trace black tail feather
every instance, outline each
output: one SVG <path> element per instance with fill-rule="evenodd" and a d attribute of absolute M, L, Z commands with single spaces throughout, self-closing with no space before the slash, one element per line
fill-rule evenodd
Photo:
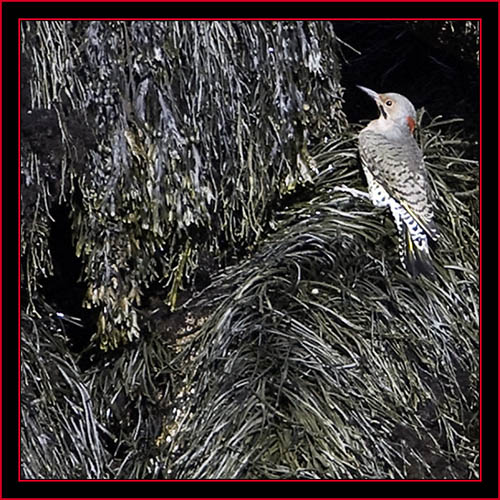
<path fill-rule="evenodd" d="M 428 249 L 420 249 L 415 245 L 407 228 L 404 225 L 404 234 L 402 238 L 400 252 L 405 267 L 414 279 L 415 278 L 420 275 L 424 275 L 431 279 L 435 279 L 435 272 Z"/>

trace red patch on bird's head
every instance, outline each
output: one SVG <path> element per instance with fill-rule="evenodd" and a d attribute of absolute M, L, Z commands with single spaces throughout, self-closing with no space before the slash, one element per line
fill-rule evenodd
<path fill-rule="evenodd" d="M 407 119 L 408 126 L 410 130 L 411 133 L 413 133 L 415 128 L 415 120 L 410 116 L 408 116 Z"/>

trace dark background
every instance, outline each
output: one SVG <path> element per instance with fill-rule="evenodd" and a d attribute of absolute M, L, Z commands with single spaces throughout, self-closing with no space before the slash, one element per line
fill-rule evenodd
<path fill-rule="evenodd" d="M 498 3 L 478 3 L 201 3 L 18 3 L 2 4 L 3 24 L 3 167 L 2 171 L 3 193 L 3 384 L 3 497 L 211 497 L 497 497 L 497 393 L 497 296 L 490 282 L 497 277 L 497 169 L 498 52 L 497 33 Z M 482 478 L 482 482 L 418 481 L 392 481 L 244 482 L 112 482 L 108 481 L 70 482 L 39 481 L 18 483 L 18 456 L 17 347 L 18 233 L 17 94 L 18 18 L 176 17 L 189 18 L 199 18 L 386 18 L 482 18 L 483 125 L 482 130 L 483 164 L 488 166 L 482 170 L 482 259 L 488 293 L 484 296 L 482 320 L 483 331 L 482 396 Z M 354 86 L 360 84 L 381 92 L 396 91 L 408 96 L 417 108 L 424 106 L 433 115 L 466 117 L 465 128 L 478 132 L 480 116 L 474 116 L 479 94 L 474 67 L 468 67 L 441 48 L 434 47 L 408 31 L 401 21 L 337 21 L 337 34 L 344 41 L 363 52 L 360 57 L 345 46 L 342 84 L 345 88 L 345 110 L 351 122 L 373 118 L 376 112 Z"/>

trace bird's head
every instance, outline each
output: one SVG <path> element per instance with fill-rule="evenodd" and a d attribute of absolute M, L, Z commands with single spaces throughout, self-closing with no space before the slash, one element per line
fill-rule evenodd
<path fill-rule="evenodd" d="M 386 120 L 390 120 L 400 126 L 409 128 L 410 132 L 413 133 L 416 122 L 416 112 L 414 106 L 407 98 L 400 94 L 396 93 L 382 93 L 380 94 L 366 87 L 358 86 L 358 87 L 374 99 L 381 113 L 380 118 Z"/>

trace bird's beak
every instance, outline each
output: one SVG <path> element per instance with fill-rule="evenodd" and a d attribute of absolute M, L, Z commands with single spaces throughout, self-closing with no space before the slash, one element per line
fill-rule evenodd
<path fill-rule="evenodd" d="M 377 103 L 380 102 L 380 98 L 378 93 L 368 88 L 358 85 L 357 86 L 357 87 L 366 93 L 376 101 Z"/>
<path fill-rule="evenodd" d="M 375 101 L 380 112 L 384 119 L 387 119 L 388 117 L 387 113 L 384 108 L 382 101 L 379 94 L 376 92 L 368 88 L 361 86 L 357 85 L 358 89 L 359 88 L 366 93 L 375 100 Z"/>

